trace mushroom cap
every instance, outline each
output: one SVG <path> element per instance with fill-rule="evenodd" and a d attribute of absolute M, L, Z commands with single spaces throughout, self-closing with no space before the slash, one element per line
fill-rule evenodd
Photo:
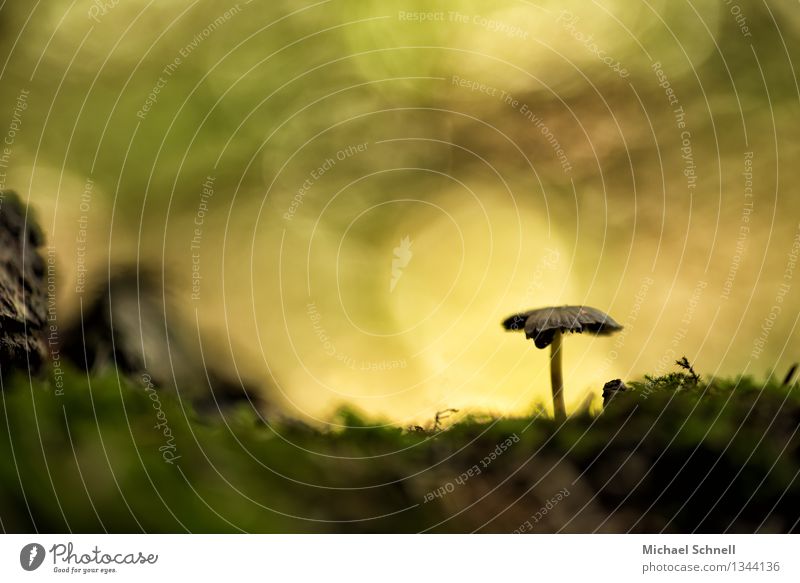
<path fill-rule="evenodd" d="M 598 309 L 586 306 L 562 306 L 536 309 L 513 315 L 503 321 L 502 325 L 507 330 L 524 330 L 527 338 L 533 338 L 537 348 L 542 349 L 550 345 L 556 332 L 581 333 L 585 332 L 598 335 L 609 335 L 621 330 L 621 326 L 607 314 Z"/>

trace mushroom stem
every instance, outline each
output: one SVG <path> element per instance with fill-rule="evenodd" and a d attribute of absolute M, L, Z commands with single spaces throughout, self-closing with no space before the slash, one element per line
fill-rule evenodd
<path fill-rule="evenodd" d="M 551 361 L 550 365 L 552 394 L 553 396 L 554 416 L 557 421 L 562 421 L 566 419 L 566 411 L 563 393 L 562 360 L 562 331 L 555 331 L 551 345 Z"/>

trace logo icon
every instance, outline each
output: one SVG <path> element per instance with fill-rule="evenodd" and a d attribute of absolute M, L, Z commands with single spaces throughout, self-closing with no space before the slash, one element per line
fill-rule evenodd
<path fill-rule="evenodd" d="M 20 563 L 23 569 L 27 571 L 33 571 L 40 567 L 45 558 L 45 550 L 43 546 L 37 543 L 30 543 L 23 547 L 20 553 Z"/>
<path fill-rule="evenodd" d="M 412 242 L 407 234 L 400 242 L 398 246 L 393 249 L 394 255 L 392 262 L 392 277 L 390 283 L 390 292 L 393 292 L 399 280 L 403 274 L 403 269 L 407 267 L 414 253 L 411 250 Z"/>

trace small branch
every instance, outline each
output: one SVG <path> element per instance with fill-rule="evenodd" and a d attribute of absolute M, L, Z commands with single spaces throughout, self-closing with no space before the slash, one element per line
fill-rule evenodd
<path fill-rule="evenodd" d="M 441 420 L 445 419 L 449 417 L 454 413 L 458 413 L 458 409 L 448 408 L 437 412 L 435 416 L 435 421 L 433 430 L 436 431 L 440 430 Z"/>
<path fill-rule="evenodd" d="M 699 383 L 701 377 L 696 373 L 691 364 L 685 355 L 681 359 L 676 361 L 676 365 L 683 369 L 687 371 L 689 375 L 695 384 Z"/>
<path fill-rule="evenodd" d="M 798 367 L 798 363 L 796 363 L 791 366 L 784 379 L 782 385 L 784 387 L 788 387 L 792 382 L 797 371 Z"/>

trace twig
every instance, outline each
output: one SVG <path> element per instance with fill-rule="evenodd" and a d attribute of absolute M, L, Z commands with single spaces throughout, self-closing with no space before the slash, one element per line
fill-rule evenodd
<path fill-rule="evenodd" d="M 791 366 L 784 379 L 782 385 L 784 387 L 788 387 L 791 383 L 797 371 L 798 367 L 798 363 L 796 363 Z"/>
<path fill-rule="evenodd" d="M 435 421 L 433 430 L 438 431 L 440 427 L 441 420 L 445 419 L 451 416 L 451 414 L 458 412 L 458 409 L 448 408 L 437 412 L 435 416 Z"/>
<path fill-rule="evenodd" d="M 676 361 L 676 365 L 683 369 L 688 371 L 689 375 L 695 384 L 699 383 L 701 377 L 696 373 L 691 364 L 688 360 L 686 356 L 683 356 L 682 359 Z"/>

